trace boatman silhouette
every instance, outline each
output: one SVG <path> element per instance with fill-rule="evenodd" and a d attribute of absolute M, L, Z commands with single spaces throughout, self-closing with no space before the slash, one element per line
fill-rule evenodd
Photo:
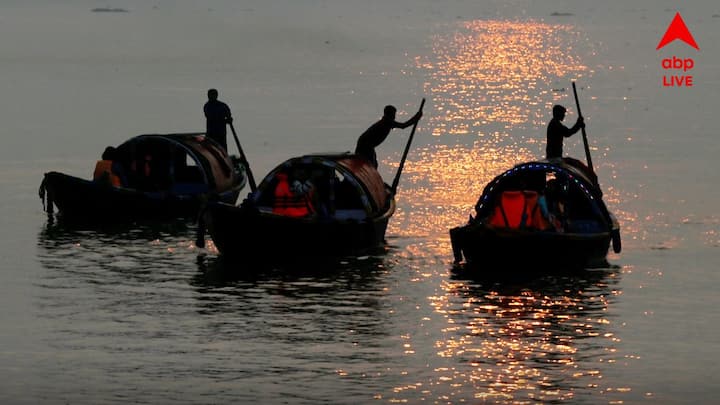
<path fill-rule="evenodd" d="M 547 129 L 546 156 L 547 159 L 562 158 L 563 139 L 571 136 L 576 133 L 585 126 L 583 117 L 579 117 L 573 127 L 569 128 L 562 124 L 566 114 L 566 108 L 561 105 L 554 105 L 552 112 L 553 117 L 549 123 Z"/>
<path fill-rule="evenodd" d="M 227 151 L 227 134 L 226 125 L 233 122 L 232 114 L 228 105 L 218 99 L 219 92 L 216 89 L 212 88 L 207 91 L 208 100 L 203 108 L 206 119 L 206 136 L 218 142 Z"/>
<path fill-rule="evenodd" d="M 399 128 L 404 129 L 418 122 L 422 116 L 422 111 L 419 111 L 409 120 L 403 123 L 395 121 L 397 109 L 391 105 L 387 105 L 384 109 L 384 114 L 380 120 L 373 124 L 358 138 L 355 153 L 362 156 L 372 163 L 376 169 L 378 166 L 375 149 L 378 146 L 385 140 L 393 128 Z"/>
<path fill-rule="evenodd" d="M 580 116 L 573 127 L 569 128 L 562 124 L 566 113 L 566 108 L 560 104 L 553 107 L 553 117 L 549 123 L 547 129 L 546 159 L 551 160 L 561 160 L 565 163 L 580 169 L 596 186 L 598 182 L 597 176 L 586 164 L 579 160 L 571 157 L 563 157 L 563 140 L 573 135 L 585 127 L 584 118 Z M 598 186 L 597 193 L 602 197 L 602 192 Z"/>

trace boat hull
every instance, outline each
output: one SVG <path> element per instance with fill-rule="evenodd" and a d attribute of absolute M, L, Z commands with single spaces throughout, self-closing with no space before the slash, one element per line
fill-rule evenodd
<path fill-rule="evenodd" d="M 95 182 L 56 172 L 45 173 L 43 187 L 47 197 L 48 212 L 52 212 L 52 205 L 56 206 L 62 218 L 80 221 L 91 221 L 114 222 L 139 219 L 166 219 L 181 218 L 196 219 L 202 205 L 209 195 L 205 193 L 187 194 L 176 194 L 165 191 L 153 192 L 143 192 L 139 190 L 115 187 L 102 182 Z M 220 201 L 234 202 L 237 198 L 245 183 L 236 186 L 218 195 Z"/>
<path fill-rule="evenodd" d="M 385 234 L 392 209 L 377 218 L 357 221 L 326 218 L 295 218 L 277 215 L 245 207 L 237 207 L 229 204 L 212 203 L 204 210 L 203 219 L 213 241 L 220 254 L 227 259 L 235 260 L 288 261 L 298 257 L 339 256 L 355 254 L 382 246 L 385 241 Z"/>
<path fill-rule="evenodd" d="M 549 273 L 596 267 L 608 267 L 606 258 L 612 238 L 612 232 L 584 233 L 566 233 L 550 231 L 526 230 L 495 228 L 481 224 L 470 224 L 451 229 L 450 233 L 455 261 L 460 262 L 463 256 L 466 263 L 475 267 L 488 267 L 523 271 Z"/>

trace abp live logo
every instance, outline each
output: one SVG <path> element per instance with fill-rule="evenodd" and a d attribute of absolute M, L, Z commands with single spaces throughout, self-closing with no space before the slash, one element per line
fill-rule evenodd
<path fill-rule="evenodd" d="M 667 72 L 663 77 L 663 87 L 693 87 L 695 78 L 687 73 L 695 67 L 695 61 L 691 58 L 682 58 L 674 55 L 670 58 L 663 58 L 661 64 L 662 68 Z M 697 50 L 700 50 L 694 38 L 681 16 L 679 12 L 677 12 L 664 35 L 658 44 L 655 50 L 659 50 L 677 39 L 681 40 Z"/>

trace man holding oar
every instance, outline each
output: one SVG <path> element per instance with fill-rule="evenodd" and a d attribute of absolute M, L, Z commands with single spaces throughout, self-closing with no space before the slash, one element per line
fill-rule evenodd
<path fill-rule="evenodd" d="M 206 119 L 206 136 L 216 141 L 227 151 L 226 124 L 232 124 L 233 120 L 230 109 L 227 104 L 219 100 L 218 99 L 218 90 L 213 88 L 208 90 L 207 95 L 208 99 L 203 108 Z"/>
<path fill-rule="evenodd" d="M 552 112 L 553 117 L 549 123 L 547 129 L 546 158 L 549 159 L 562 157 L 563 142 L 564 138 L 569 137 L 576 133 L 585 126 L 583 117 L 578 117 L 575 125 L 571 128 L 566 127 L 562 122 L 564 120 L 566 113 L 566 108 L 561 105 L 554 105 Z"/>
<path fill-rule="evenodd" d="M 583 171 L 596 186 L 598 194 L 602 197 L 602 192 L 600 189 L 597 176 L 594 171 L 591 158 L 590 151 L 585 130 L 585 125 L 583 116 L 581 112 L 575 82 L 572 82 L 573 90 L 577 108 L 578 118 L 575 124 L 572 128 L 568 128 L 561 123 L 565 117 L 566 108 L 560 105 L 553 106 L 553 117 L 547 128 L 546 158 L 550 160 L 553 159 L 561 159 L 566 163 Z M 587 165 L 579 160 L 568 157 L 562 157 L 563 142 L 564 138 L 569 137 L 580 130 L 582 130 L 582 137 L 587 161 Z"/>
<path fill-rule="evenodd" d="M 403 129 L 415 124 L 419 121 L 422 116 L 422 109 L 417 112 L 411 119 L 403 123 L 395 121 L 397 109 L 391 105 L 387 105 L 384 109 L 384 114 L 382 118 L 367 129 L 358 139 L 355 153 L 364 157 L 373 164 L 376 169 L 378 166 L 375 149 L 378 146 L 385 140 L 393 128 L 399 128 Z"/>

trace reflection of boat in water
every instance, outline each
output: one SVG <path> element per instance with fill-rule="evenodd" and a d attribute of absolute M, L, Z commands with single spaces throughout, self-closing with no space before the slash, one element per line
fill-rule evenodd
<path fill-rule="evenodd" d="M 223 256 L 235 258 L 253 256 L 292 259 L 293 255 L 316 256 L 352 254 L 379 246 L 383 243 L 388 222 L 395 210 L 395 200 L 390 188 L 383 180 L 377 170 L 364 158 L 348 153 L 338 154 L 308 155 L 289 159 L 272 170 L 240 206 L 219 202 L 209 202 L 205 210 L 203 217 L 215 245 Z"/>
<path fill-rule="evenodd" d="M 617 268 L 602 268 L 562 275 L 540 275 L 519 280 L 497 281 L 489 276 L 487 280 L 475 281 L 476 274 L 453 274 L 453 280 L 445 285 L 443 295 L 432 300 L 438 313 L 448 316 L 448 325 L 435 347 L 439 355 L 457 366 L 453 379 L 448 382 L 437 379 L 437 384 L 451 384 L 455 391 L 489 399 L 481 402 L 518 403 L 530 398 L 537 402 L 546 403 L 575 402 L 597 389 L 598 384 L 612 387 L 613 381 L 606 378 L 617 374 L 617 367 L 628 357 L 618 343 L 621 339 L 622 321 L 610 315 L 615 304 L 622 300 L 621 270 Z M 613 399 L 628 399 L 622 390 L 614 390 Z M 478 384 L 477 381 L 492 381 L 493 384 Z M 496 265 L 498 273 L 505 269 L 502 265 Z M 472 403 L 472 398 L 462 397 Z M 447 375 L 438 373 L 439 378 Z M 455 402 L 462 402 L 458 397 Z"/>
<path fill-rule="evenodd" d="M 196 261 L 199 270 L 193 278 L 192 284 L 199 288 L 210 289 L 240 284 L 253 285 L 281 282 L 302 284 L 311 280 L 318 285 L 338 284 L 337 288 L 333 289 L 336 294 L 340 290 L 367 289 L 367 284 L 376 283 L 381 276 L 393 264 L 388 264 L 384 256 L 381 252 L 375 255 L 362 256 L 324 257 L 311 261 L 258 261 L 251 264 L 251 271 L 237 272 L 237 262 L 228 260 L 224 256 L 198 255 Z M 318 290 L 316 285 L 310 289 Z M 327 296 L 332 295 L 328 291 Z"/>
<path fill-rule="evenodd" d="M 611 241 L 616 254 L 621 251 L 619 223 L 603 202 L 600 189 L 587 172 L 571 161 L 557 159 L 522 163 L 502 173 L 487 184 L 475 207 L 476 216 L 470 218 L 469 223 L 449 230 L 456 263 L 464 260 L 469 264 L 485 266 L 490 263 L 501 263 L 502 267 L 525 268 L 530 272 L 560 270 L 607 265 L 606 258 Z"/>
<path fill-rule="evenodd" d="M 195 251 L 187 248 L 191 243 L 195 228 L 187 221 L 143 221 L 139 223 L 111 223 L 89 224 L 60 221 L 47 221 L 37 237 L 38 261 L 44 268 L 53 270 L 53 276 L 44 278 L 43 285 L 53 286 L 57 283 L 71 285 L 75 288 L 89 287 L 98 294 L 86 294 L 83 299 L 103 301 L 122 298 L 106 293 L 131 285 L 147 289 L 148 293 L 157 292 L 148 282 L 154 280 L 162 281 L 172 273 L 175 280 L 181 279 L 193 268 L 192 259 L 195 255 Z M 79 298 L 64 291 L 60 296 L 64 300 L 68 297 Z M 100 305 L 90 305 L 96 309 Z M 130 296 L 121 297 L 130 300 Z"/>
<path fill-rule="evenodd" d="M 53 171 L 45 174 L 40 191 L 48 212 L 52 214 L 54 205 L 58 208 L 61 218 L 76 221 L 91 220 L 95 222 L 113 222 L 140 219 L 179 218 L 195 218 L 203 201 L 212 195 L 223 201 L 234 202 L 247 182 L 244 166 L 215 142 L 200 134 L 169 134 L 165 135 L 140 135 L 130 139 L 115 149 L 113 163 L 114 180 L 104 177 L 88 180 Z"/>
<path fill-rule="evenodd" d="M 196 227 L 191 221 L 179 221 L 147 220 L 140 223 L 128 222 L 109 222 L 93 223 L 62 221 L 56 221 L 51 217 L 46 223 L 40 233 L 39 239 L 44 245 L 51 246 L 54 242 L 63 243 L 80 243 L 87 246 L 89 241 L 96 240 L 108 241 L 114 244 L 120 245 L 129 241 L 136 241 L 142 243 L 150 243 L 163 239 L 172 239 L 189 240 L 193 237 Z"/>

